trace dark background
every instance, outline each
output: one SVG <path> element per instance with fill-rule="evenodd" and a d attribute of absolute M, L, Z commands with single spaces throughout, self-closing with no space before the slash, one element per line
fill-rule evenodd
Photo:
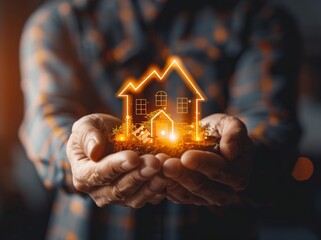
<path fill-rule="evenodd" d="M 23 103 L 20 89 L 19 56 L 19 44 L 21 32 L 26 19 L 39 4 L 41 0 L 0 0 L 0 239 L 43 239 L 52 197 L 52 193 L 44 190 L 38 178 L 32 165 L 26 158 L 21 150 L 17 136 L 17 131 L 22 118 Z M 302 37 L 304 46 L 302 67 L 300 77 L 299 117 L 304 131 L 300 146 L 300 155 L 309 157 L 314 165 L 314 173 L 309 180 L 300 182 L 293 179 L 282 196 L 275 202 L 259 212 L 259 234 L 262 240 L 275 240 L 284 239 L 297 240 L 301 239 L 308 240 L 321 239 L 321 120 L 321 0 L 274 0 L 276 4 L 283 5 L 296 18 Z"/>

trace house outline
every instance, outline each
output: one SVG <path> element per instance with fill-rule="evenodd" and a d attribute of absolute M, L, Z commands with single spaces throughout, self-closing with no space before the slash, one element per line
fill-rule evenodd
<path fill-rule="evenodd" d="M 131 106 L 129 94 L 126 93 L 129 91 L 135 93 L 139 92 L 141 88 L 154 78 L 158 81 L 162 81 L 166 80 L 168 75 L 173 71 L 176 70 L 189 89 L 193 90 L 194 94 L 199 96 L 195 98 L 195 140 L 199 140 L 199 123 L 200 107 L 200 103 L 206 100 L 205 95 L 199 87 L 196 82 L 185 67 L 181 59 L 177 56 L 172 56 L 167 59 L 163 72 L 160 70 L 158 66 L 151 66 L 141 78 L 137 81 L 133 78 L 129 78 L 120 88 L 116 95 L 121 98 L 125 98 L 124 105 L 124 117 L 126 121 L 126 134 L 127 138 L 130 135 L 129 130 L 129 124 L 131 115 L 130 110 L 130 106 Z M 167 113 L 162 110 L 158 110 L 160 111 L 154 116 L 152 120 L 157 116 L 162 113 L 173 123 L 173 119 L 170 118 Z M 174 127 L 172 125 L 172 135 L 174 131 Z M 150 127 L 153 128 L 153 126 Z"/>

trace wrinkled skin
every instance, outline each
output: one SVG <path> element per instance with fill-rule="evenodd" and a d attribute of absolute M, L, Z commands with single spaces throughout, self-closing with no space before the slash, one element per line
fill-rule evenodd
<path fill-rule="evenodd" d="M 236 203 L 240 201 L 238 193 L 246 188 L 251 173 L 254 148 L 250 138 L 248 137 L 245 125 L 238 119 L 234 117 L 222 114 L 213 114 L 203 119 L 202 123 L 209 123 L 213 126 L 216 126 L 217 133 L 220 138 L 220 149 L 221 155 L 211 152 L 196 150 L 188 150 L 182 155 L 180 159 L 167 157 L 164 162 L 163 170 L 165 176 L 173 180 L 167 187 L 167 198 L 177 203 L 184 204 L 191 204 L 204 206 L 211 205 L 221 206 L 231 203 Z"/>
<path fill-rule="evenodd" d="M 84 117 L 74 123 L 71 135 L 67 144 L 67 155 L 71 166 L 73 177 L 73 184 L 77 190 L 89 194 L 98 206 L 102 207 L 108 204 L 116 204 L 138 208 L 144 206 L 147 202 L 155 204 L 159 202 L 165 197 L 164 190 L 167 180 L 158 174 L 162 167 L 162 163 L 156 156 L 147 154 L 139 157 L 134 151 L 127 150 L 111 154 L 108 154 L 108 149 L 106 149 L 106 135 L 115 125 L 120 124 L 120 120 L 109 115 L 101 114 L 93 114 Z"/>
<path fill-rule="evenodd" d="M 188 150 L 180 158 L 172 158 L 162 153 L 155 155 L 147 154 L 139 156 L 134 151 L 128 150 L 110 154 L 110 150 L 107 149 L 106 136 L 112 128 L 121 123 L 120 119 L 104 114 L 92 114 L 84 117 L 74 123 L 67 147 L 67 156 L 71 166 L 73 177 L 73 182 L 76 189 L 89 195 L 99 207 L 114 204 L 136 208 L 142 207 L 147 203 L 157 204 L 166 197 L 173 202 L 183 204 L 191 204 L 205 206 L 214 205 L 219 206 L 238 201 L 239 197 L 237 193 L 246 187 L 251 170 L 253 154 L 253 145 L 247 134 L 246 126 L 237 118 L 222 114 L 214 114 L 202 120 L 205 123 L 209 122 L 212 126 L 216 126 L 217 132 L 220 138 L 220 146 L 221 156 L 211 152 L 196 150 Z"/>

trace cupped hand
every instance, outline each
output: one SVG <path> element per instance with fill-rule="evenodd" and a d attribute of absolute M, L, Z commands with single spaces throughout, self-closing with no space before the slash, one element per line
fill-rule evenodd
<path fill-rule="evenodd" d="M 184 204 L 205 205 L 215 205 L 220 206 L 241 201 L 238 193 L 246 188 L 251 173 L 254 149 L 252 142 L 248 136 L 245 125 L 237 118 L 223 114 L 214 114 L 202 120 L 203 123 L 210 123 L 212 127 L 216 127 L 216 132 L 220 138 L 220 155 L 212 152 L 196 150 L 188 150 L 179 158 L 168 158 L 165 162 L 163 168 L 164 175 L 172 180 L 170 184 L 167 184 L 167 197 L 174 202 Z"/>
<path fill-rule="evenodd" d="M 112 116 L 104 114 L 92 114 L 84 117 L 74 123 L 70 137 L 67 144 L 67 156 L 71 166 L 73 177 L 73 183 L 76 189 L 89 195 L 100 208 L 108 204 L 115 204 L 137 208 L 144 206 L 148 202 L 156 204 L 164 198 L 164 190 L 167 180 L 158 174 L 161 169 L 162 165 L 161 161 L 153 155 L 147 155 L 139 156 L 133 151 L 128 150 L 110 154 L 109 144 L 106 137 L 113 127 L 121 123 L 120 120 Z"/>

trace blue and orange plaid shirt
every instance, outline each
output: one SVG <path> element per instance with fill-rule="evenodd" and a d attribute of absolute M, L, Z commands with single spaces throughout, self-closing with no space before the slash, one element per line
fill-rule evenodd
<path fill-rule="evenodd" d="M 211 208 L 180 205 L 165 201 L 156 206 L 146 206 L 139 210 L 113 205 L 98 209 L 90 198 L 76 192 L 73 186 L 70 166 L 66 156 L 66 145 L 73 123 L 84 115 L 97 112 L 106 113 L 121 117 L 122 101 L 114 96 L 125 79 L 131 76 L 138 78 L 151 63 L 161 66 L 169 56 L 176 55 L 181 57 L 186 67 L 209 99 L 202 106 L 203 116 L 218 112 L 224 112 L 239 117 L 246 125 L 256 148 L 256 155 L 252 178 L 246 194 L 254 199 L 266 199 L 282 176 L 288 176 L 300 133 L 295 112 L 297 77 L 299 67 L 300 43 L 294 24 L 286 12 L 259 1 L 244 0 L 229 9 L 201 1 L 163 0 L 58 0 L 43 3 L 29 19 L 23 34 L 21 52 L 22 86 L 25 98 L 25 115 L 20 131 L 20 137 L 29 157 L 33 162 L 45 186 L 57 190 L 47 235 L 48 239 L 205 239 L 248 239 L 251 234 L 251 213 L 238 206 L 232 206 L 217 210 Z"/>

